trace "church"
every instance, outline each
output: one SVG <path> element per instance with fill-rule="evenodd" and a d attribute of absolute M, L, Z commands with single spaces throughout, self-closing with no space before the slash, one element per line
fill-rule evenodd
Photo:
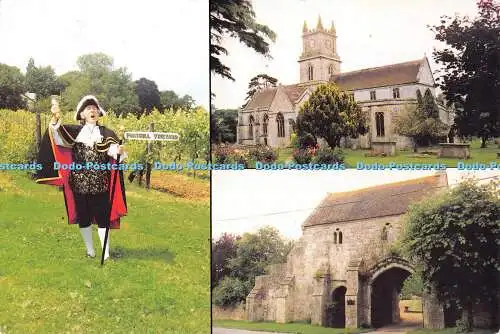
<path fill-rule="evenodd" d="M 398 135 L 393 130 L 393 123 L 398 114 L 404 111 L 406 106 L 417 103 L 417 89 L 423 94 L 428 89 L 436 96 L 434 79 L 427 57 L 405 62 L 341 73 L 341 59 L 337 51 L 336 40 L 336 31 L 333 21 L 330 28 L 324 28 L 320 16 L 315 29 L 309 29 L 304 21 L 302 36 L 303 50 L 298 60 L 300 75 L 300 83 L 279 86 L 258 91 L 238 114 L 237 143 L 241 145 L 267 145 L 271 147 L 288 147 L 291 143 L 291 138 L 298 113 L 301 107 L 318 85 L 330 82 L 335 83 L 340 89 L 349 93 L 368 116 L 370 132 L 346 143 L 353 147 L 370 148 L 375 143 L 394 142 L 398 149 L 412 147 L 412 139 Z M 441 121 L 450 125 L 453 119 L 443 106 L 438 103 Z"/>
<path fill-rule="evenodd" d="M 403 282 L 416 270 L 397 246 L 403 235 L 406 214 L 410 206 L 449 187 L 447 173 L 438 172 L 434 175 L 346 192 L 329 193 L 302 224 L 302 235 L 288 255 L 286 263 L 270 265 L 265 275 L 255 277 L 255 284 L 246 299 L 245 310 L 248 321 L 269 321 L 281 323 L 304 322 L 325 327 L 349 328 L 370 327 L 378 328 L 408 320 L 401 312 L 400 303 Z M 412 324 L 434 329 L 454 326 L 459 314 L 456 309 L 448 307 L 439 301 L 434 292 L 423 290 L 422 308 L 411 311 L 419 313 L 417 324 L 412 318 Z M 489 328 L 495 321 L 497 315 L 484 305 L 475 305 L 473 324 L 479 328 Z"/>

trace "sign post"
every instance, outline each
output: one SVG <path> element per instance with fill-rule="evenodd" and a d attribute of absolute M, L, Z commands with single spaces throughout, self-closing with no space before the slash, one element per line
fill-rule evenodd
<path fill-rule="evenodd" d="M 175 133 L 151 132 L 124 132 L 124 139 L 133 140 L 159 141 L 178 141 L 180 137 L 179 134 Z M 104 258 L 109 232 L 110 226 L 109 221 L 106 227 L 105 237 L 102 251 L 101 266 L 104 264 Z M 118 182 L 117 181 L 118 170 L 115 174 L 115 178 L 114 182 Z M 115 187 L 113 187 L 112 192 L 111 199 L 114 197 L 114 191 Z M 118 153 L 117 158 L 118 164 L 120 159 L 120 155 Z M 122 140 L 120 140 L 120 145 L 122 144 Z M 111 201 L 111 205 L 113 203 L 112 199 Z M 110 207 L 110 212 L 112 211 Z"/>

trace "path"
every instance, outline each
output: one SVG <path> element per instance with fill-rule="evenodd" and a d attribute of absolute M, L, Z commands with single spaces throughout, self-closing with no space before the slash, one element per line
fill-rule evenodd
<path fill-rule="evenodd" d="M 421 328 L 422 326 L 418 324 L 412 324 L 404 323 L 402 324 L 398 324 L 390 325 L 379 328 L 374 331 L 366 333 L 364 334 L 378 334 L 385 333 L 398 334 L 402 334 L 407 333 L 415 329 Z"/>
<path fill-rule="evenodd" d="M 212 333 L 215 334 L 268 334 L 272 333 L 279 334 L 285 334 L 287 333 L 272 332 L 252 331 L 237 329 L 219 328 L 215 328 L 214 326 Z"/>

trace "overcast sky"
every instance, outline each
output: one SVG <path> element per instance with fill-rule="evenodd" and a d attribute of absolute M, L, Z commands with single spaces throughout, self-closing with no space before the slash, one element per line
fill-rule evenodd
<path fill-rule="evenodd" d="M 0 0 L 0 63 L 19 67 L 24 73 L 30 57 L 33 57 L 37 66 L 51 65 L 59 75 L 76 68 L 76 58 L 83 54 L 98 52 L 103 52 L 114 58 L 115 67 L 127 67 L 134 80 L 145 77 L 156 82 L 160 90 L 173 90 L 180 95 L 189 94 L 200 104 L 207 108 L 209 104 L 208 43 L 208 0 L 165 1 L 149 0 L 134 1 L 130 0 L 108 0 L 104 1 L 90 0 Z"/>
<path fill-rule="evenodd" d="M 439 48 L 443 45 L 434 40 L 433 33 L 425 26 L 439 24 L 440 16 L 444 14 L 452 16 L 456 13 L 476 17 L 476 0 L 410 0 L 348 0 L 252 0 L 257 22 L 267 25 L 277 34 L 276 43 L 271 46 L 272 61 L 267 59 L 244 46 L 234 39 L 225 40 L 224 45 L 230 54 L 222 58 L 224 64 L 230 67 L 235 82 L 212 75 L 212 91 L 217 95 L 213 102 L 217 108 L 236 108 L 243 105 L 249 80 L 259 73 L 265 73 L 277 78 L 283 84 L 293 84 L 299 82 L 299 67 L 297 61 L 302 51 L 302 28 L 305 19 L 310 29 L 315 27 L 320 13 L 324 27 L 329 27 L 333 19 L 337 33 L 337 48 L 341 61 L 341 72 L 356 70 L 419 59 L 426 53 L 433 71 L 438 68 L 432 59 L 433 46 Z"/>
<path fill-rule="evenodd" d="M 436 172 L 420 171 L 360 171 L 351 169 L 339 172 L 331 171 L 296 171 L 290 170 L 267 171 L 247 169 L 243 171 L 212 171 L 212 236 L 216 239 L 223 233 L 241 234 L 245 232 L 255 232 L 258 228 L 268 225 L 275 226 L 285 237 L 294 239 L 301 237 L 301 225 L 328 193 L 342 192 L 432 175 Z M 448 182 L 452 186 L 471 173 L 447 168 Z M 477 178 L 487 178 L 495 175 L 500 178 L 500 171 L 483 171 L 474 173 Z"/>

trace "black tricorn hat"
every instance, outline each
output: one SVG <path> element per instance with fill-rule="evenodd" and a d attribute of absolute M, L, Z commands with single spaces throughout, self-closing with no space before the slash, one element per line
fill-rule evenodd
<path fill-rule="evenodd" d="M 81 120 L 80 114 L 85 108 L 86 107 L 90 105 L 95 105 L 98 109 L 101 117 L 106 115 L 106 113 L 99 103 L 96 97 L 92 95 L 87 95 L 81 99 L 77 106 L 75 116 L 75 120 Z"/>

